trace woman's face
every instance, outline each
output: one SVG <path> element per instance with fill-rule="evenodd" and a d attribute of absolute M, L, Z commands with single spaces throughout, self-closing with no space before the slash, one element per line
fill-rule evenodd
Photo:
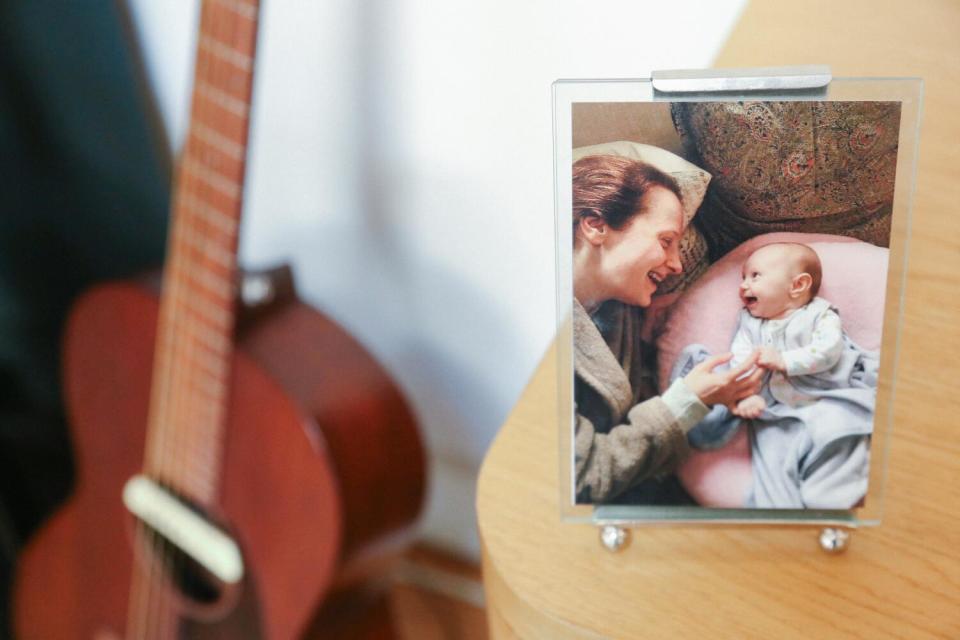
<path fill-rule="evenodd" d="M 650 189 L 643 198 L 644 212 L 634 216 L 620 231 L 607 227 L 607 236 L 602 245 L 601 271 L 609 299 L 616 299 L 628 304 L 645 307 L 649 305 L 659 283 L 668 275 L 682 272 L 682 267 L 679 255 L 679 244 L 683 228 L 683 215 L 681 203 L 674 193 L 663 187 L 657 186 Z"/>

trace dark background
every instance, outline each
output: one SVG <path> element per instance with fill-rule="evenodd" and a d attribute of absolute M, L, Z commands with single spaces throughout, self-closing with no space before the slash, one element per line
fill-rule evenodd
<path fill-rule="evenodd" d="M 68 434 L 60 394 L 60 339 L 69 305 L 81 291 L 98 281 L 131 275 L 162 263 L 166 230 L 170 163 L 149 101 L 126 15 L 112 0 L 15 0 L 0 3 L 0 304 L 0 595 L 0 637 L 9 637 L 8 594 L 16 549 L 68 493 L 73 471 Z"/>

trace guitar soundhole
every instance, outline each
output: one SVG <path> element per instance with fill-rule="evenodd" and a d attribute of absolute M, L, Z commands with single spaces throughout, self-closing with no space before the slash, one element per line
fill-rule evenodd
<path fill-rule="evenodd" d="M 212 572 L 159 530 L 138 517 L 133 516 L 135 545 L 143 552 L 136 554 L 142 569 L 146 570 L 151 582 L 162 583 L 176 592 L 184 608 L 190 612 L 190 617 L 202 620 L 214 620 L 222 617 L 236 604 L 243 581 L 226 582 Z M 182 506 L 223 531 L 202 509 L 172 492 L 169 492 Z"/>
<path fill-rule="evenodd" d="M 155 538 L 153 553 L 162 559 L 165 577 L 170 584 L 189 602 L 204 608 L 212 607 L 221 601 L 227 588 L 225 584 L 214 576 L 174 544 L 153 530 L 144 525 L 148 532 L 147 535 Z"/>

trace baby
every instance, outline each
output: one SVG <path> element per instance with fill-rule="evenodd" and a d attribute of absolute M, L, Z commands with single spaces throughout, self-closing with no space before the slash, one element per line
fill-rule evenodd
<path fill-rule="evenodd" d="M 758 365 L 768 371 L 760 394 L 745 398 L 729 411 L 717 408 L 688 435 L 692 445 L 698 448 L 715 448 L 728 441 L 739 422 L 732 415 L 749 420 L 753 481 L 745 507 L 849 509 L 861 502 L 867 490 L 869 453 L 876 388 L 877 355 L 855 345 L 844 332 L 837 312 L 825 299 L 817 297 L 823 272 L 816 252 L 805 244 L 777 243 L 758 248 L 744 263 L 739 293 L 743 305 L 731 347 L 734 355 L 729 367 L 736 367 L 758 349 Z"/>
<path fill-rule="evenodd" d="M 844 336 L 839 316 L 825 300 L 816 298 L 822 280 L 822 271 L 819 258 L 815 251 L 806 245 L 793 243 L 777 243 L 764 246 L 752 253 L 743 266 L 739 291 L 743 307 L 731 348 L 734 355 L 729 366 L 735 367 L 756 349 L 760 352 L 757 364 L 774 374 L 770 377 L 771 395 L 777 400 L 794 405 L 810 399 L 797 392 L 786 378 L 829 370 L 838 362 L 844 346 Z M 762 395 L 753 395 L 741 401 L 732 412 L 738 416 L 751 419 L 759 417 L 767 405 Z M 796 344 L 786 345 L 779 338 L 784 335 L 788 319 L 798 310 L 809 305 L 813 306 L 804 315 L 802 336 L 793 336 Z M 790 322 L 797 332 L 799 317 Z"/>

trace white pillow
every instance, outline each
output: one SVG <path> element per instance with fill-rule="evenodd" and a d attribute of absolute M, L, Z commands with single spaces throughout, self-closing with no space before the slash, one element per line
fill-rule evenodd
<path fill-rule="evenodd" d="M 712 177 L 709 173 L 670 151 L 650 145 L 628 141 L 616 141 L 572 149 L 572 157 L 574 162 L 584 157 L 594 155 L 609 155 L 620 156 L 642 161 L 653 166 L 676 179 L 680 187 L 683 202 L 685 225 L 688 225 L 701 205 Z"/>

